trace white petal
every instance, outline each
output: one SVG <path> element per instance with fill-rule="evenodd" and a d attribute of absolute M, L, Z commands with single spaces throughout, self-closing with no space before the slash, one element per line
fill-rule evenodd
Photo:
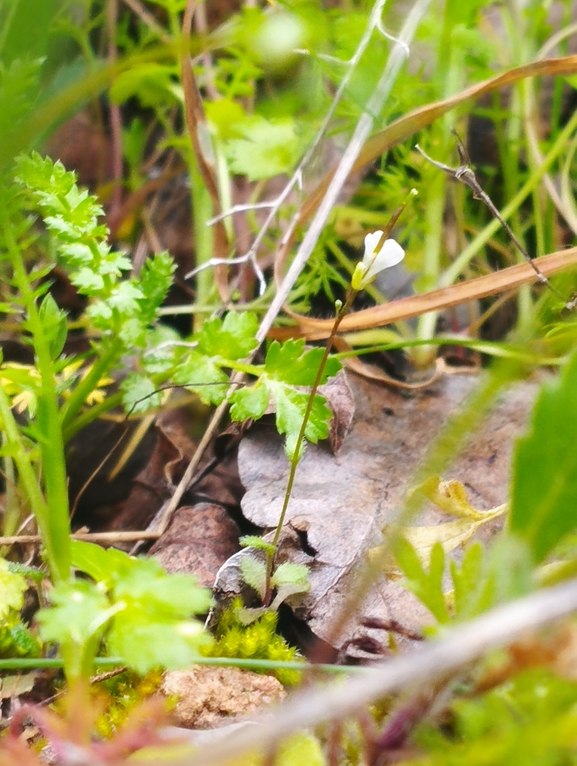
<path fill-rule="evenodd" d="M 364 240 L 365 244 L 365 250 L 363 258 L 363 263 L 368 266 L 370 266 L 373 260 L 374 253 L 383 234 L 383 231 L 376 231 L 366 235 Z"/>
<path fill-rule="evenodd" d="M 383 270 L 399 263 L 403 260 L 405 253 L 402 247 L 393 239 L 387 239 L 378 253 L 370 264 L 367 272 L 363 280 L 370 280 Z"/>

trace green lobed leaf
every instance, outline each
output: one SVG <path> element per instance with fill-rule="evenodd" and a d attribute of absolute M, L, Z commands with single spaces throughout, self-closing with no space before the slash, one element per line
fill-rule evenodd
<path fill-rule="evenodd" d="M 180 364 L 174 376 L 174 381 L 177 385 L 181 385 L 196 393 L 204 404 L 220 404 L 226 396 L 228 385 L 227 375 L 211 360 L 197 351 L 193 350 L 188 353 L 186 361 Z"/>
<path fill-rule="evenodd" d="M 41 640 L 82 645 L 87 643 L 97 635 L 102 629 L 110 610 L 110 602 L 102 589 L 92 582 L 84 580 L 77 580 L 70 582 L 60 583 L 54 587 L 49 596 L 52 607 L 42 609 L 36 614 L 40 627 Z"/>
<path fill-rule="evenodd" d="M 269 391 L 265 385 L 259 381 L 252 386 L 247 386 L 236 390 L 229 395 L 230 411 L 230 416 L 233 421 L 240 422 L 250 419 L 257 420 L 263 416 L 268 406 L 270 395 Z"/>
<path fill-rule="evenodd" d="M 235 173 L 246 175 L 249 180 L 266 179 L 292 170 L 300 156 L 299 141 L 293 119 L 267 120 L 259 115 L 247 119 L 244 125 L 240 122 L 236 126 L 236 131 L 245 137 L 231 139 L 226 143 L 225 150 L 230 162 L 231 168 Z"/>
<path fill-rule="evenodd" d="M 399 537 L 394 543 L 394 554 L 398 564 L 406 579 L 405 586 L 418 597 L 421 602 L 428 608 L 438 622 L 442 624 L 447 623 L 450 619 L 443 592 L 442 582 L 443 578 L 445 557 L 441 543 L 436 543 L 431 550 L 429 572 L 425 570 L 416 550 L 406 538 Z"/>
<path fill-rule="evenodd" d="M 577 353 L 573 353 L 557 381 L 543 386 L 534 407 L 530 433 L 518 441 L 513 462 L 513 480 L 511 506 L 509 522 L 510 530 L 529 544 L 536 562 L 541 562 L 562 538 L 577 527 L 577 515 L 575 501 L 577 494 L 577 451 L 575 447 L 575 435 L 577 431 Z"/>
<path fill-rule="evenodd" d="M 191 614 L 207 612 L 210 604 L 210 592 L 206 589 L 199 587 L 194 577 L 187 575 L 167 575 L 159 564 L 154 559 L 133 559 L 129 570 L 114 579 L 113 596 L 115 603 L 124 605 L 122 609 L 115 614 L 107 638 L 108 649 L 114 654 L 118 654 L 138 672 L 144 673 L 159 665 L 168 668 L 182 667 L 193 662 L 198 656 L 198 647 L 208 640 L 200 622 L 191 618 Z"/>
<path fill-rule="evenodd" d="M 123 271 L 128 271 L 132 268 L 132 264 L 130 260 L 127 256 L 120 252 L 112 250 L 105 242 L 99 242 L 97 248 L 99 257 L 97 260 L 97 267 L 99 272 L 104 275 L 119 277 Z"/>
<path fill-rule="evenodd" d="M 61 164 L 34 153 L 28 157 L 20 157 L 17 162 L 17 180 L 28 190 L 33 208 L 40 210 L 46 226 L 56 240 L 59 256 L 70 269 L 70 279 L 80 293 L 98 300 L 88 307 L 87 314 L 97 328 L 108 334 L 115 334 L 127 348 L 145 345 L 145 329 L 156 317 L 157 311 L 171 283 L 173 267 L 170 257 L 165 253 L 152 257 L 143 268 L 141 277 L 119 282 L 123 272 L 131 268 L 131 261 L 125 254 L 113 251 L 107 243 L 108 228 L 98 223 L 103 211 L 96 198 L 77 186 L 75 174 L 67 172 Z"/>
<path fill-rule="evenodd" d="M 111 588 L 116 578 L 120 577 L 133 566 L 134 559 L 123 551 L 113 548 L 104 549 L 99 545 L 84 541 L 72 540 L 70 544 L 71 548 L 71 562 L 73 567 L 86 574 L 99 583 L 103 583 L 107 589 Z"/>
<path fill-rule="evenodd" d="M 157 313 L 165 298 L 172 284 L 175 267 L 174 261 L 166 251 L 154 255 L 146 260 L 138 279 L 138 285 L 143 297 L 139 300 L 140 308 L 140 320 L 145 324 L 151 324 L 157 317 Z"/>
<path fill-rule="evenodd" d="M 179 574 L 167 574 L 156 560 L 150 559 L 132 559 L 132 567 L 115 579 L 113 594 L 115 600 L 122 600 L 135 607 L 142 608 L 151 620 L 182 620 L 193 614 L 207 612 L 210 605 L 210 591 L 199 586 L 193 575 Z"/>
<path fill-rule="evenodd" d="M 153 558 L 144 559 L 132 557 L 122 551 L 112 548 L 105 550 L 98 545 L 81 541 L 72 541 L 71 550 L 73 565 L 107 587 L 113 594 L 114 600 L 121 600 L 146 610 L 150 618 L 156 617 L 176 619 L 186 618 L 192 614 L 205 612 L 210 604 L 210 591 L 199 586 L 193 575 L 177 574 L 167 574 L 158 562 Z"/>
<path fill-rule="evenodd" d="M 60 248 L 60 253 L 63 257 L 63 260 L 69 265 L 77 268 L 91 264 L 93 257 L 93 253 L 88 244 L 81 242 L 70 243 L 62 244 Z"/>
<path fill-rule="evenodd" d="M 16 180 L 30 191 L 37 203 L 49 227 L 53 227 L 55 234 L 61 233 L 64 239 L 70 237 L 78 239 L 87 233 L 93 234 L 96 227 L 98 218 L 104 212 L 95 197 L 84 191 L 79 191 L 76 185 L 76 174 L 66 170 L 60 161 L 54 162 L 49 157 L 43 158 L 35 151 L 30 154 L 19 157 L 16 163 Z"/>
<path fill-rule="evenodd" d="M 252 547 L 261 550 L 267 551 L 272 554 L 275 552 L 275 547 L 273 544 L 266 541 L 262 538 L 254 535 L 247 535 L 240 537 L 239 544 L 243 547 Z"/>
<path fill-rule="evenodd" d="M 276 407 L 276 424 L 278 432 L 287 435 L 285 449 L 290 458 L 293 455 L 296 447 L 296 440 L 301 428 L 310 395 L 310 393 L 297 390 L 281 382 L 263 379 L 264 383 L 272 394 Z M 332 412 L 326 404 L 326 400 L 320 394 L 315 394 L 310 414 L 305 429 L 305 439 L 314 444 L 328 436 Z"/>
<path fill-rule="evenodd" d="M 257 592 L 261 599 L 264 599 L 266 588 L 266 566 L 265 562 L 250 555 L 246 555 L 240 558 L 239 566 L 243 581 Z"/>
<path fill-rule="evenodd" d="M 276 340 L 270 344 L 265 361 L 265 370 L 268 377 L 275 380 L 285 382 L 295 386 L 312 386 L 315 380 L 320 363 L 324 354 L 324 349 L 316 348 L 305 350 L 305 339 L 288 340 L 281 345 Z M 325 383 L 329 377 L 335 376 L 341 368 L 340 362 L 336 359 L 329 357 L 320 380 L 321 385 Z"/>
<path fill-rule="evenodd" d="M 105 332 L 110 332 L 110 321 L 113 315 L 112 308 L 103 300 L 99 300 L 89 306 L 86 312 L 87 316 L 92 320 L 95 326 L 100 328 Z"/>
<path fill-rule="evenodd" d="M 76 272 L 71 274 L 70 280 L 78 289 L 81 294 L 88 295 L 98 295 L 102 290 L 104 286 L 104 280 L 102 276 L 94 271 L 93 269 L 87 266 L 81 268 Z"/>
<path fill-rule="evenodd" d="M 309 586 L 309 577 L 310 571 L 306 565 L 286 562 L 279 565 L 275 570 L 271 579 L 271 583 L 276 586 L 287 584 L 305 585 Z"/>
<path fill-rule="evenodd" d="M 246 112 L 241 103 L 235 101 L 228 97 L 222 97 L 215 101 L 205 103 L 205 111 L 208 120 L 221 141 L 225 141 L 230 138 L 235 136 L 237 125 L 246 119 Z"/>
<path fill-rule="evenodd" d="M 121 382 L 120 387 L 123 394 L 122 402 L 126 412 L 135 413 L 144 413 L 152 408 L 161 406 L 161 394 L 156 389 L 152 381 L 147 377 L 135 372 L 130 374 Z"/>
<path fill-rule="evenodd" d="M 144 297 L 140 288 L 132 282 L 125 281 L 117 284 L 108 298 L 108 303 L 113 309 L 117 309 L 119 313 L 130 316 L 139 314 L 139 301 Z"/>
<path fill-rule="evenodd" d="M 304 565 L 286 562 L 279 565 L 275 570 L 271 578 L 271 583 L 276 590 L 275 598 L 271 604 L 271 608 L 278 609 L 281 604 L 289 597 L 297 594 L 307 593 L 310 589 L 311 585 L 309 578 L 310 572 L 308 568 Z"/>
<path fill-rule="evenodd" d="M 132 317 L 128 318 L 124 317 L 119 327 L 118 336 L 126 348 L 143 348 L 146 343 L 146 327 L 142 322 L 140 317 Z"/>
<path fill-rule="evenodd" d="M 194 620 L 151 619 L 145 604 L 137 605 L 131 603 L 114 617 L 106 641 L 109 652 L 113 655 L 122 657 L 127 664 L 142 675 L 156 668 L 178 669 L 193 664 L 200 654 L 199 648 L 211 640 L 203 630 L 202 624 Z"/>
<path fill-rule="evenodd" d="M 219 317 L 212 317 L 204 322 L 202 329 L 195 338 L 198 342 L 199 351 L 207 356 L 233 360 L 244 359 L 256 347 L 257 343 L 255 336 L 258 329 L 258 321 L 256 316 L 249 312 L 238 314 L 234 312 L 228 312 L 222 321 Z"/>
<path fill-rule="evenodd" d="M 143 673 L 160 666 L 168 668 L 182 667 L 193 662 L 197 658 L 199 645 L 210 639 L 204 633 L 201 623 L 190 617 L 194 614 L 207 612 L 210 605 L 210 591 L 199 587 L 194 577 L 187 575 L 168 575 L 155 559 L 137 559 L 115 549 L 104 550 L 96 545 L 74 540 L 72 544 L 72 560 L 75 567 L 93 577 L 98 582 L 77 581 L 56 589 L 52 600 L 55 606 L 40 613 L 44 639 L 66 642 L 68 651 L 72 643 L 77 647 L 76 654 L 81 657 L 89 653 L 90 642 L 100 633 L 91 634 L 90 630 L 108 628 L 105 636 L 109 652 L 120 656 L 137 671 Z"/>

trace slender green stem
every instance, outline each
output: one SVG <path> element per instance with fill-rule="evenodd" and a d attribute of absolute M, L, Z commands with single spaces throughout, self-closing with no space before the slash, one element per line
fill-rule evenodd
<path fill-rule="evenodd" d="M 275 548 L 278 542 L 288 507 L 297 467 L 301 456 L 301 449 L 305 436 L 306 430 L 314 402 L 314 398 L 317 391 L 340 324 L 348 312 L 358 291 L 351 291 L 344 304 L 340 309 L 336 317 L 314 380 L 308 400 L 300 430 L 296 440 L 295 447 L 291 460 L 291 466 L 282 508 L 272 544 Z"/>
<path fill-rule="evenodd" d="M 72 437 L 86 426 L 95 420 L 103 414 L 110 411 L 122 403 L 123 392 L 118 392 L 107 397 L 100 403 L 91 407 L 74 419 L 72 423 L 63 430 L 64 440 L 66 444 Z"/>
<path fill-rule="evenodd" d="M 272 544 L 272 551 L 267 550 L 265 596 L 263 600 L 264 605 L 268 606 L 271 596 L 271 588 L 270 584 L 274 559 L 275 550 L 278 543 L 288 508 L 296 474 L 296 470 L 301 456 L 301 450 L 315 397 L 317 391 L 340 324 L 350 309 L 358 291 L 352 290 L 347 297 L 346 301 L 338 311 L 312 386 L 290 464 L 290 469 L 282 507 Z"/>
<path fill-rule="evenodd" d="M 436 286 L 439 278 L 440 259 L 443 225 L 443 213 L 445 205 L 446 189 L 446 179 L 444 174 L 438 174 L 431 182 L 427 198 L 425 218 L 426 222 L 426 233 L 424 251 L 423 277 L 426 281 L 427 289 Z M 417 340 L 426 340 L 434 337 L 438 312 L 428 312 L 419 317 L 416 334 Z M 412 352 L 411 357 L 414 363 L 420 367 L 426 367 L 434 361 L 435 353 L 433 347 L 424 346 Z"/>
<path fill-rule="evenodd" d="M 52 578 L 55 582 L 69 578 L 71 565 L 70 550 L 70 532 L 68 498 L 63 441 L 55 379 L 55 369 L 48 342 L 18 244 L 13 235 L 6 210 L 2 210 L 0 214 L 5 240 L 13 270 L 13 277 L 27 312 L 27 327 L 32 336 L 37 368 L 41 378 L 41 391 L 38 398 L 38 413 L 36 427 L 40 434 L 38 441 L 42 457 L 42 466 L 47 507 L 36 498 L 38 485 L 36 479 L 31 487 L 26 486 L 31 476 L 21 476 L 27 493 L 34 495 L 33 510 L 41 515 L 36 517 L 48 556 Z"/>
<path fill-rule="evenodd" d="M 49 562 L 53 561 L 54 555 L 50 542 L 48 510 L 37 476 L 29 456 L 25 448 L 23 437 L 10 407 L 10 402 L 4 390 L 0 385 L 0 417 L 5 440 L 4 445 L 10 448 L 13 459 L 17 467 L 22 487 L 26 494 L 33 512 L 46 549 Z"/>
<path fill-rule="evenodd" d="M 219 657 L 197 657 L 194 665 L 209 666 L 224 666 L 237 667 L 254 670 L 294 670 L 303 672 L 310 671 L 349 675 L 368 675 L 373 672 L 370 667 L 323 664 L 312 664 L 303 662 Z M 39 668 L 61 668 L 65 665 L 63 658 L 16 658 L 12 659 L 0 659 L 0 670 L 21 670 Z M 126 664 L 122 657 L 98 657 L 93 660 L 93 665 L 97 667 L 121 667 Z"/>
<path fill-rule="evenodd" d="M 111 369 L 122 353 L 123 344 L 118 341 L 111 341 L 109 348 L 92 366 L 89 372 L 78 384 L 67 401 L 63 406 L 61 410 L 61 421 L 63 430 L 68 434 L 73 423 L 72 421 L 81 409 L 90 393 L 95 389 L 101 378 L 109 374 Z"/>
<path fill-rule="evenodd" d="M 21 517 L 16 487 L 16 475 L 14 461 L 10 455 L 6 455 L 3 460 L 3 469 L 5 480 L 5 507 L 2 520 L 3 536 L 9 536 L 15 534 Z M 2 445 L 4 449 L 8 444 L 8 439 L 6 434 L 2 434 Z M 0 556 L 4 554 L 0 550 Z"/>
<path fill-rule="evenodd" d="M 192 151 L 187 152 L 191 185 L 192 212 L 194 224 L 196 267 L 201 266 L 209 261 L 213 256 L 213 229 L 206 225 L 212 214 L 212 204 L 209 192 L 203 180 Z M 210 269 L 206 268 L 198 272 L 196 279 L 196 302 L 200 304 L 208 304 L 213 293 L 214 279 Z M 194 316 L 194 332 L 200 331 L 206 315 L 197 312 Z"/>

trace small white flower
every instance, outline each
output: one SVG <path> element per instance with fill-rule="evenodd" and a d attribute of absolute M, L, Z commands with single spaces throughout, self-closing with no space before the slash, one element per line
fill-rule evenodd
<path fill-rule="evenodd" d="M 354 290 L 361 290 L 367 287 L 381 271 L 397 264 L 404 258 L 405 252 L 401 246 L 393 239 L 386 239 L 379 250 L 377 250 L 383 231 L 376 231 L 365 236 L 365 252 L 362 261 L 358 263 L 352 277 L 351 284 Z"/>

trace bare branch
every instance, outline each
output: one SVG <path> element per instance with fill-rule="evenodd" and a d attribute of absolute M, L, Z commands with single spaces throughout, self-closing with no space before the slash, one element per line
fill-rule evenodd
<path fill-rule="evenodd" d="M 248 252 L 237 263 L 251 262 L 259 279 L 262 295 L 263 287 L 257 264 L 257 256 L 258 250 L 274 219 L 292 190 L 301 185 L 303 171 L 310 161 L 328 129 L 337 107 L 348 85 L 357 65 L 369 44 L 375 29 L 395 44 L 383 76 L 367 106 L 367 113 L 371 116 L 368 130 L 360 136 L 354 135 L 349 147 L 359 141 L 362 145 L 371 132 L 374 116 L 379 113 L 397 74 L 404 57 L 409 56 L 409 43 L 412 39 L 414 28 L 411 32 L 411 14 L 398 39 L 389 34 L 382 25 L 381 16 L 386 0 L 377 0 L 373 8 L 366 30 L 353 55 L 348 62 L 342 62 L 348 68 L 336 92 L 330 107 L 314 139 L 299 163 L 291 178 L 276 199 L 250 207 L 257 209 L 271 208 Z M 294 217 L 281 241 L 281 246 L 288 240 L 299 221 L 298 212 Z M 318 230 L 314 220 L 310 227 L 314 233 L 313 242 L 305 259 L 308 258 L 326 220 L 326 217 Z M 216 221 L 227 215 L 237 212 L 241 206 L 236 206 L 211 220 Z M 273 320 L 286 298 L 286 294 L 276 307 Z M 431 0 L 421 0 L 419 4 L 427 6 Z M 346 179 L 339 179 L 338 191 Z M 359 153 L 360 145 L 356 150 L 353 161 Z M 216 265 L 213 258 L 207 265 Z M 304 265 L 303 261 L 299 269 Z"/>
<path fill-rule="evenodd" d="M 562 300 L 566 308 L 570 308 L 572 302 L 567 302 L 564 296 L 555 289 L 547 278 L 540 270 L 492 201 L 482 188 L 469 162 L 465 147 L 455 131 L 453 131 L 457 142 L 460 164 L 457 168 L 453 168 L 432 158 L 424 152 L 418 144 L 415 147 L 426 160 L 453 178 L 469 187 L 473 193 L 473 197 L 483 203 L 504 228 L 512 241 L 532 268 L 539 282 L 547 286 L 556 296 Z"/>
<path fill-rule="evenodd" d="M 309 257 L 328 218 L 363 146 L 372 132 L 376 115 L 380 114 L 387 99 L 402 65 L 406 58 L 406 49 L 412 40 L 418 25 L 426 13 L 431 0 L 417 0 L 411 10 L 399 35 L 398 41 L 394 44 L 382 75 L 358 122 L 352 137 L 334 174 L 324 197 L 303 239 L 292 263 L 273 301 L 261 323 L 257 336 L 261 343 L 266 336 L 297 278 Z M 377 4 L 371 18 L 375 25 L 383 5 Z M 296 224 L 298 219 L 294 219 L 292 229 Z M 379 9 L 378 17 L 375 13 Z"/>

